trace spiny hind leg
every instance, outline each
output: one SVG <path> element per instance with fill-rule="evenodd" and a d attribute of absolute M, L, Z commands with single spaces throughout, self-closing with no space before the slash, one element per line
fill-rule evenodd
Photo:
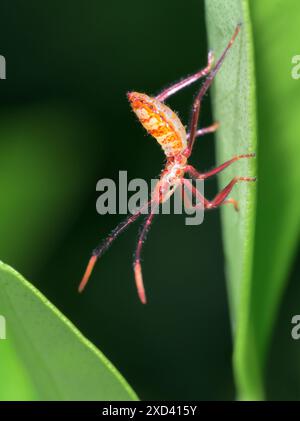
<path fill-rule="evenodd" d="M 199 90 L 194 100 L 192 108 L 192 114 L 190 126 L 190 136 L 188 141 L 188 145 L 183 153 L 187 158 L 191 155 L 193 147 L 196 137 L 197 130 L 200 113 L 201 103 L 202 99 L 211 85 L 226 56 L 232 45 L 240 30 L 241 24 L 238 24 L 233 35 L 230 40 L 225 49 L 218 60 L 215 65 L 209 73 L 203 84 Z"/>
<path fill-rule="evenodd" d="M 211 50 L 208 54 L 208 62 L 206 67 L 193 74 L 182 80 L 172 85 L 165 89 L 159 94 L 156 97 L 156 99 L 162 102 L 172 95 L 195 82 L 201 78 L 208 75 L 212 68 L 212 67 L 214 60 L 214 55 L 212 51 Z"/>

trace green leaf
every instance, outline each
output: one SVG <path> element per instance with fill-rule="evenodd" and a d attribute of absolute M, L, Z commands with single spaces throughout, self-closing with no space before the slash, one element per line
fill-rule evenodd
<path fill-rule="evenodd" d="M 286 0 L 283 5 L 272 0 L 250 2 L 250 6 L 255 46 L 259 138 L 258 161 L 258 178 L 257 217 L 252 282 L 251 321 L 256 341 L 256 348 L 261 370 L 266 362 L 269 343 L 281 298 L 288 279 L 289 271 L 297 246 L 300 228 L 300 202 L 299 197 L 300 173 L 299 158 L 300 154 L 299 119 L 300 79 L 293 79 L 292 74 L 292 57 L 300 53 L 299 42 L 299 27 L 300 3 L 296 0 Z M 245 355 L 244 368 L 246 373 L 247 356 Z M 289 326 L 287 326 L 287 336 L 289 333 Z"/>
<path fill-rule="evenodd" d="M 0 314 L 6 318 L 6 339 L 0 341 L 0 362 L 6 361 L 1 366 L 0 399 L 27 400 L 31 399 L 46 400 L 130 400 L 138 398 L 124 379 L 106 357 L 89 342 L 41 293 L 12 268 L 0 262 Z"/>
<path fill-rule="evenodd" d="M 248 2 L 243 0 L 206 0 L 206 17 L 210 50 L 213 49 L 218 57 L 225 47 L 232 35 L 236 26 L 239 22 L 243 23 L 240 33 L 228 55 L 214 83 L 213 92 L 213 106 L 214 118 L 222 124 L 217 135 L 217 162 L 221 163 L 236 155 L 256 151 L 256 119 L 254 67 L 251 28 L 249 17 Z M 252 265 L 254 245 L 255 205 L 256 187 L 253 183 L 239 183 L 229 196 L 238 199 L 240 210 L 237 214 L 231 206 L 224 206 L 221 211 L 229 298 L 234 342 L 234 372 L 239 395 L 243 399 L 263 399 L 262 379 L 255 348 L 254 333 L 249 329 L 250 321 L 252 270 Z M 244 159 L 237 162 L 224 171 L 219 177 L 220 187 L 224 187 L 235 175 L 244 176 L 255 176 L 256 162 L 252 159 Z M 249 366 L 246 372 L 244 364 L 246 352 L 249 359 Z"/>
<path fill-rule="evenodd" d="M 249 2 L 254 35 L 256 68 L 254 68 L 252 40 L 248 0 L 233 0 L 227 1 L 209 0 L 206 4 L 208 29 L 210 46 L 220 52 L 224 45 L 224 39 L 229 38 L 237 21 L 244 22 L 242 36 L 217 78 L 214 91 L 214 110 L 216 119 L 220 120 L 222 125 L 217 142 L 218 161 L 222 161 L 235 154 L 243 151 L 256 149 L 255 106 L 257 101 L 258 132 L 260 141 L 258 145 L 258 192 L 255 210 L 255 191 L 252 186 L 240 186 L 235 193 L 242 205 L 240 215 L 235 215 L 228 209 L 222 209 L 222 215 L 229 295 L 234 337 L 234 369 L 239 399 L 262 399 L 264 395 L 264 368 L 271 336 L 282 294 L 288 278 L 289 269 L 296 249 L 300 226 L 300 203 L 297 193 L 300 182 L 300 168 L 298 162 L 300 147 L 298 136 L 298 104 L 300 93 L 300 82 L 292 78 L 292 56 L 299 54 L 298 37 L 298 18 L 300 11 L 299 1 L 288 0 L 285 5 L 269 0 Z M 225 183 L 227 176 L 253 174 L 254 162 L 241 162 L 220 177 L 221 184 Z"/>

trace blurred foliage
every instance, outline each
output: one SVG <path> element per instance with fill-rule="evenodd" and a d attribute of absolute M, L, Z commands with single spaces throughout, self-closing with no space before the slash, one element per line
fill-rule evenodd
<path fill-rule="evenodd" d="M 275 324 L 278 309 L 298 246 L 300 229 L 300 200 L 297 194 L 300 183 L 300 170 L 299 111 L 300 81 L 292 78 L 292 57 L 299 53 L 299 26 L 300 4 L 295 0 L 287 0 L 283 9 L 280 3 L 269 0 L 262 2 L 250 2 L 254 33 L 257 88 L 258 128 L 259 137 L 258 160 L 258 179 L 257 215 L 252 280 L 253 280 L 251 310 L 251 322 L 248 328 L 248 337 L 255 332 L 255 347 L 259 369 L 263 369 L 267 360 L 267 351 Z M 290 318 L 299 312 L 294 307 L 291 302 L 290 307 Z M 290 319 L 286 326 L 286 330 L 282 331 L 282 337 L 291 336 L 288 330 Z M 253 357 L 247 355 L 244 362 L 246 367 Z M 287 358 L 282 364 L 288 364 Z"/>
<path fill-rule="evenodd" d="M 89 174 L 93 158 L 93 147 L 85 150 L 86 140 L 91 138 L 88 127 L 76 114 L 54 105 L 46 107 L 37 105 L 13 112 L 2 113 L 0 123 L 0 136 L 2 140 L 0 146 L 0 190 L 5 193 L 1 206 L 0 235 L 0 253 L 2 259 L 26 273 L 31 271 L 34 266 L 35 272 L 44 266 L 45 262 L 57 243 L 77 216 L 82 202 L 86 196 L 83 186 L 92 178 Z M 70 208 L 74 209 L 70 215 Z M 16 234 L 11 235 L 12 231 Z"/>
<path fill-rule="evenodd" d="M 2 195 L 0 234 L 1 259 L 14 266 L 36 285 L 117 366 L 142 399 L 233 399 L 235 395 L 230 361 L 232 352 L 229 317 L 227 307 L 219 212 L 207 213 L 204 224 L 197 227 L 184 226 L 184 217 L 173 215 L 157 218 L 144 249 L 144 274 L 150 304 L 142 307 L 137 299 L 133 280 L 131 260 L 136 241 L 137 225 L 125 233 L 97 266 L 85 295 L 78 296 L 76 289 L 91 250 L 104 235 L 120 221 L 120 216 L 98 216 L 95 209 L 97 180 L 103 177 L 117 178 L 119 170 L 128 170 L 128 178 L 140 177 L 148 180 L 158 174 L 163 163 L 161 151 L 156 142 L 145 134 L 130 111 L 125 94 L 130 89 L 154 94 L 168 84 L 205 65 L 207 53 L 204 2 L 193 0 L 185 8 L 180 0 L 171 3 L 154 0 L 149 8 L 139 1 L 105 3 L 93 0 L 88 3 L 51 1 L 42 4 L 36 0 L 26 1 L 3 2 L 0 20 L 1 52 L 7 60 L 7 80 L 1 82 L 1 115 L 0 120 L 1 150 L 0 183 Z M 198 168 L 204 170 L 214 166 L 214 148 L 211 135 L 199 140 L 191 161 Z M 187 125 L 195 87 L 178 94 L 170 103 Z M 268 397 L 283 396 L 275 381 L 278 372 L 269 360 Z M 274 364 L 290 345 L 275 338 L 271 356 Z M 207 97 L 203 104 L 202 126 L 212 122 L 209 101 Z M 213 179 L 205 187 L 207 197 L 213 197 L 217 190 Z M 300 390 L 300 371 L 292 373 L 295 390 Z M 20 371 L 14 368 L 11 372 L 11 384 L 19 383 Z M 287 294 L 281 316 L 289 313 L 290 300 Z M 281 333 L 289 337 L 291 325 L 284 323 Z M 275 142 L 274 131 L 264 136 L 268 142 Z M 25 382 L 19 391 L 32 395 Z M 276 65 L 264 73 L 277 74 Z M 277 97 L 269 96 L 269 102 L 281 101 Z M 273 114 L 265 117 L 270 124 L 274 119 Z M 276 193 L 277 181 L 270 188 Z M 265 196 L 258 192 L 262 204 Z"/>

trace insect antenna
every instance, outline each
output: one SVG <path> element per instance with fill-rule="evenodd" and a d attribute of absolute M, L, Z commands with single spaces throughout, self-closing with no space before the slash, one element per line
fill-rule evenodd
<path fill-rule="evenodd" d="M 145 241 L 152 222 L 155 215 L 155 210 L 157 206 L 153 210 L 152 208 L 150 215 L 146 219 L 144 224 L 141 229 L 134 257 L 134 264 L 133 262 L 134 269 L 135 279 L 138 295 L 142 303 L 146 304 L 147 301 L 143 281 L 141 265 L 141 253 L 143 244 Z"/>
<path fill-rule="evenodd" d="M 111 232 L 93 251 L 80 284 L 79 283 L 78 291 L 81 292 L 83 291 L 90 277 L 94 267 L 97 261 L 109 248 L 112 244 L 115 239 L 124 231 L 128 228 L 131 223 L 135 222 L 138 218 L 143 212 L 152 202 L 152 199 L 145 204 L 136 212 L 130 215 L 115 228 Z"/>

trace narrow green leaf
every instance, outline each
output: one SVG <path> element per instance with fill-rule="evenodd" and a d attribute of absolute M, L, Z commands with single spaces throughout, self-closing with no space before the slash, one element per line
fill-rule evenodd
<path fill-rule="evenodd" d="M 7 357 L 9 365 L 3 365 L 1 371 L 1 378 L 0 399 L 78 400 L 134 400 L 138 398 L 125 380 L 103 354 L 92 345 L 43 295 L 12 268 L 0 262 L 0 314 L 6 318 L 6 339 L 0 341 L 0 359 Z M 14 372 L 18 372 L 18 376 L 13 376 Z"/>
<path fill-rule="evenodd" d="M 249 17 L 248 2 L 244 0 L 206 0 L 206 15 L 209 45 L 215 52 L 218 57 L 231 37 L 237 24 L 242 23 L 242 29 L 214 83 L 213 92 L 213 108 L 215 120 L 219 121 L 221 125 L 217 135 L 217 162 L 221 163 L 238 154 L 242 154 L 256 151 L 256 120 L 255 87 L 253 52 L 251 28 Z M 263 399 L 262 379 L 255 348 L 254 333 L 249 328 L 250 319 L 252 266 L 254 243 L 255 207 L 256 186 L 251 183 L 239 183 L 234 189 L 230 196 L 239 200 L 240 212 L 236 214 L 232 207 L 224 206 L 222 210 L 222 219 L 227 278 L 234 342 L 234 371 L 239 397 L 243 399 Z M 244 176 L 255 176 L 255 160 L 244 159 L 237 162 L 219 176 L 220 187 L 224 187 L 235 175 Z M 246 351 L 250 359 L 247 372 L 245 372 L 244 362 Z"/>
<path fill-rule="evenodd" d="M 292 79 L 292 69 L 297 65 L 292 63 L 293 56 L 300 54 L 299 31 L 300 4 L 298 0 L 287 0 L 283 3 L 270 0 L 249 2 L 250 7 L 255 46 L 259 140 L 258 161 L 258 179 L 257 216 L 254 261 L 251 312 L 251 321 L 256 340 L 256 347 L 261 368 L 263 368 L 266 360 L 268 347 L 281 297 L 287 282 L 291 263 L 296 250 L 300 227 L 300 202 L 299 198 L 300 174 L 299 159 L 300 155 L 299 122 L 300 73 L 298 68 L 298 79 Z M 247 355 L 244 359 L 244 371 L 247 371 Z M 289 333 L 289 326 L 287 325 L 287 336 Z"/>

